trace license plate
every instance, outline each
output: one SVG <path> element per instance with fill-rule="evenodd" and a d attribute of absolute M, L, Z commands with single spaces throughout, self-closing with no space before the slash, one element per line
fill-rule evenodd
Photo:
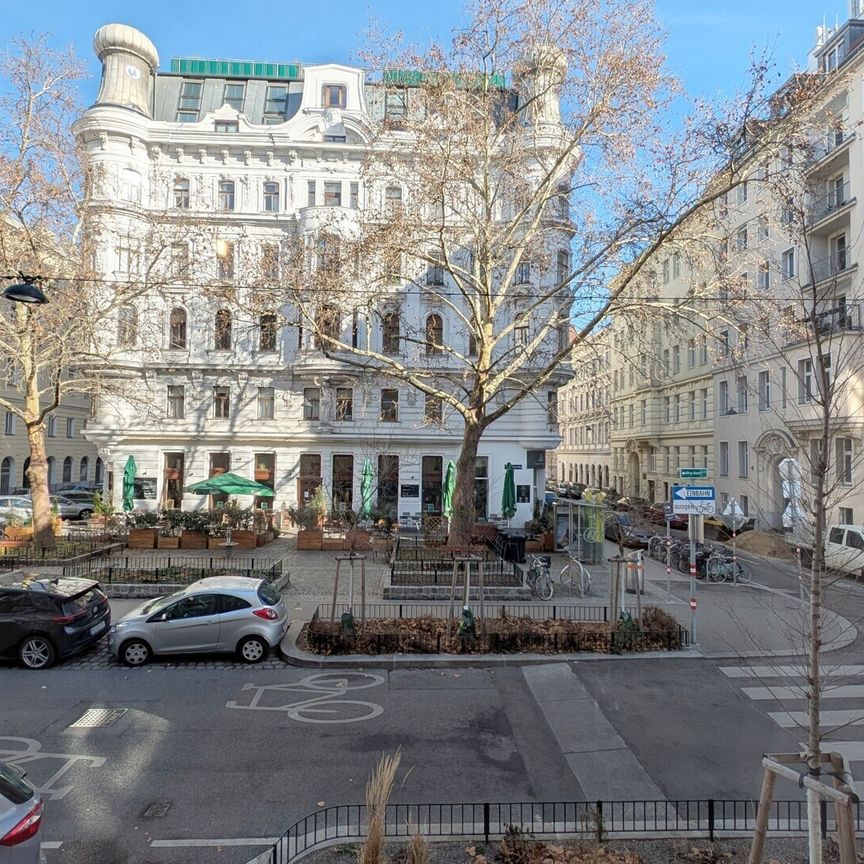
<path fill-rule="evenodd" d="M 94 635 L 100 632 L 106 628 L 106 623 L 107 622 L 103 621 L 90 628 L 89 635 Z"/>

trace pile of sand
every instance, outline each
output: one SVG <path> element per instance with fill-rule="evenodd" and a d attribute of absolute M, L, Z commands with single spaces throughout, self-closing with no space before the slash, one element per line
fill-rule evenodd
<path fill-rule="evenodd" d="M 756 531 L 750 531 L 738 535 L 736 539 L 736 548 L 761 556 L 774 557 L 789 560 L 794 560 L 794 548 L 789 545 L 781 534 Z M 725 544 L 729 545 L 728 539 Z"/>

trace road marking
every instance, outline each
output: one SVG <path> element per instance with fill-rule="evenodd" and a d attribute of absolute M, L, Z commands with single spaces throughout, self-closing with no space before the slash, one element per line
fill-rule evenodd
<path fill-rule="evenodd" d="M 47 779 L 38 785 L 32 776 L 31 781 L 44 797 L 55 800 L 63 798 L 72 790 L 73 786 L 57 787 L 57 781 L 80 762 L 89 763 L 89 767 L 98 768 L 105 764 L 105 757 L 76 754 L 43 752 L 40 742 L 29 738 L 6 736 L 0 736 L 0 760 L 13 764 L 22 765 L 52 760 L 61 760 L 65 762 Z M 24 744 L 24 748 L 7 749 L 6 742 L 13 742 L 18 745 Z"/>
<path fill-rule="evenodd" d="M 741 687 L 741 691 L 753 700 L 768 700 L 772 699 L 785 700 L 807 698 L 807 688 L 804 684 L 796 686 Z M 864 685 L 837 685 L 824 688 L 821 695 L 823 699 L 857 698 L 864 697 Z"/>
<path fill-rule="evenodd" d="M 40 843 L 41 849 L 46 850 L 56 850 L 61 848 L 63 841 L 45 841 Z"/>
<path fill-rule="evenodd" d="M 864 741 L 835 741 L 828 739 L 824 739 L 821 744 L 823 752 L 836 752 L 841 754 L 850 762 L 859 762 L 864 761 Z"/>
<path fill-rule="evenodd" d="M 859 726 L 864 725 L 864 709 L 851 710 L 844 710 L 822 711 L 820 717 L 820 728 L 844 726 L 848 725 Z M 767 716 L 782 728 L 792 728 L 797 727 L 808 728 L 808 714 L 804 711 L 790 711 L 788 712 L 768 712 Z"/>
<path fill-rule="evenodd" d="M 763 666 L 747 666 L 719 667 L 720 672 L 729 678 L 759 678 L 806 677 L 807 671 L 803 665 L 789 665 Z M 851 677 L 864 675 L 864 665 L 843 665 L 834 667 L 828 666 L 822 667 L 822 677 Z"/>
<path fill-rule="evenodd" d="M 206 839 L 171 839 L 151 841 L 151 847 L 162 848 L 207 847 L 230 847 L 268 845 L 272 846 L 279 841 L 280 837 L 263 837 L 261 838 L 228 838 Z"/>

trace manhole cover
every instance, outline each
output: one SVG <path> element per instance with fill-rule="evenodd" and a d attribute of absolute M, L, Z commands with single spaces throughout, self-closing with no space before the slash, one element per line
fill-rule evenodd
<path fill-rule="evenodd" d="M 146 818 L 153 818 L 164 817 L 170 808 L 171 804 L 170 802 L 153 802 L 145 809 L 142 815 Z"/>
<path fill-rule="evenodd" d="M 105 708 L 90 708 L 85 711 L 77 720 L 70 724 L 69 728 L 97 728 L 110 726 L 126 713 L 127 709 Z"/>

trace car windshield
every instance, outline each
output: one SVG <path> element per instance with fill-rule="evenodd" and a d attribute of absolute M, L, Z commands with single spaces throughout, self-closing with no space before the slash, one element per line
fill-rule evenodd
<path fill-rule="evenodd" d="M 142 613 L 147 614 L 158 609 L 160 609 L 172 602 L 186 595 L 186 590 L 181 590 L 171 594 L 155 598 L 149 603 L 142 607 Z"/>

